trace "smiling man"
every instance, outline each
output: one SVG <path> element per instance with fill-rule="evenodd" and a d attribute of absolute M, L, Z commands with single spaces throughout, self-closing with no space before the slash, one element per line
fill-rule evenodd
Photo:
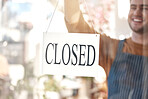
<path fill-rule="evenodd" d="M 108 79 L 107 77 L 108 87 L 108 99 L 148 99 L 148 71 L 147 73 L 148 67 L 148 0 L 131 0 L 130 3 L 130 9 L 128 17 L 128 22 L 130 27 L 132 31 L 132 35 L 129 39 L 121 40 L 113 39 L 102 34 L 101 33 L 100 40 L 100 44 L 99 65 L 103 67 L 106 72 Z M 78 0 L 65 0 L 65 21 L 69 32 L 90 33 L 95 33 L 95 30 L 86 23 L 80 10 Z"/>
<path fill-rule="evenodd" d="M 147 39 L 148 35 L 148 0 L 143 0 L 145 1 L 141 0 L 132 0 L 131 2 L 129 14 L 128 19 L 129 24 L 133 32 L 132 40 L 137 43 L 143 44 L 147 44 L 148 43 Z M 144 41 L 145 39 L 145 43 Z"/>

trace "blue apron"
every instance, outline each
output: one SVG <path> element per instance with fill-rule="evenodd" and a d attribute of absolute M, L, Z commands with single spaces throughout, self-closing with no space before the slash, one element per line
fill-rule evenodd
<path fill-rule="evenodd" d="M 137 55 L 134 55 L 127 53 L 122 52 L 124 40 L 121 40 L 119 43 L 119 45 L 116 57 L 111 67 L 111 68 L 108 79 L 108 99 L 148 99 L 148 57 L 141 56 Z"/>

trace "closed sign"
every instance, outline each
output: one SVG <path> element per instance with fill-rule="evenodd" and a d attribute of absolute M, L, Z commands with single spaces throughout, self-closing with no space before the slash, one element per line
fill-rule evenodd
<path fill-rule="evenodd" d="M 97 34 L 88 34 L 70 33 L 48 33 L 44 33 L 43 50 L 43 65 L 42 70 L 43 68 L 43 74 L 60 75 L 64 75 L 81 76 L 85 76 L 94 77 L 98 74 L 97 72 L 99 57 L 99 42 L 100 36 Z"/>

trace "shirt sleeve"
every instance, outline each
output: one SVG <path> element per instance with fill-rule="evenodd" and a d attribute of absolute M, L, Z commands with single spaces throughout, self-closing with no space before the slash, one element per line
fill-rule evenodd
<path fill-rule="evenodd" d="M 86 21 L 84 19 L 82 13 L 80 13 L 79 20 L 77 22 L 73 23 L 68 22 L 65 18 L 65 22 L 68 30 L 68 32 L 73 33 L 89 33 L 94 34 L 95 32 L 95 30 L 91 27 L 90 27 Z"/>
<path fill-rule="evenodd" d="M 118 47 L 119 40 L 110 38 L 111 37 L 104 35 L 106 34 L 102 34 L 101 36 L 100 34 L 100 41 L 99 56 L 99 65 L 104 68 L 105 72 L 106 72 L 107 76 L 108 77 L 110 69 L 111 69 L 111 66 L 116 56 L 117 51 Z"/>

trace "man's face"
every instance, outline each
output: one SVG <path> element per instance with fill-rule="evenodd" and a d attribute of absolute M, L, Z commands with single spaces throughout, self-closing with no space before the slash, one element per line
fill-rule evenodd
<path fill-rule="evenodd" d="M 130 5 L 130 9 L 128 17 L 128 21 L 130 26 L 133 31 L 133 32 L 141 34 L 146 33 L 148 33 L 148 0 L 131 0 Z"/>

